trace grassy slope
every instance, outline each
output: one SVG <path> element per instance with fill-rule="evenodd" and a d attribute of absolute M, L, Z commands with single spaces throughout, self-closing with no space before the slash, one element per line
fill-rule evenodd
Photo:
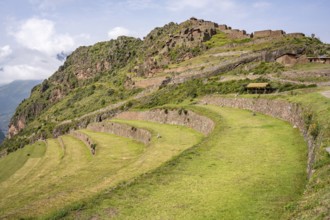
<path fill-rule="evenodd" d="M 47 150 L 44 156 L 34 159 L 30 158 L 24 165 L 0 185 L 0 194 L 2 199 L 0 205 L 0 217 L 17 218 L 20 216 L 28 217 L 39 216 L 57 210 L 62 207 L 90 196 L 107 188 L 114 186 L 123 181 L 132 178 L 157 167 L 179 153 L 201 140 L 202 135 L 188 128 L 169 125 L 161 125 L 153 123 L 147 123 L 137 122 L 136 126 L 140 125 L 152 130 L 162 135 L 162 139 L 155 139 L 147 148 L 142 144 L 127 138 L 124 138 L 113 135 L 85 130 L 82 131 L 90 136 L 97 144 L 97 154 L 93 157 L 90 153 L 87 147 L 80 141 L 68 135 L 62 137 L 65 145 L 65 150 L 64 154 L 59 144 L 56 140 L 48 140 L 48 145 Z M 20 151 L 10 154 L 15 157 Z"/>
<path fill-rule="evenodd" d="M 5 157 L 0 159 L 0 184 L 7 179 L 23 166 L 30 157 L 35 158 L 42 157 L 45 152 L 45 146 L 42 142 L 37 142 L 36 144 L 30 145 L 27 146 L 22 149 L 16 150 L 18 151 L 14 154 L 9 154 L 9 155 Z M 30 154 L 30 156 L 27 155 Z"/>
<path fill-rule="evenodd" d="M 101 195 L 89 203 L 84 209 L 72 213 L 68 218 L 88 219 L 92 217 L 107 219 L 112 216 L 121 219 L 277 219 L 284 215 L 286 205 L 289 209 L 292 203 L 299 198 L 304 187 L 306 177 L 305 168 L 306 146 L 298 131 L 291 128 L 290 124 L 261 115 L 253 117 L 251 112 L 208 106 L 198 110 L 214 118 L 218 123 L 214 133 L 208 138 L 196 147 L 184 153 L 176 159 L 152 173 L 131 184 Z"/>
<path fill-rule="evenodd" d="M 330 216 L 330 180 L 329 176 L 330 170 L 330 156 L 325 150 L 325 148 L 330 146 L 330 131 L 329 127 L 330 123 L 330 100 L 319 93 L 324 90 L 330 90 L 329 86 L 321 89 L 312 89 L 308 91 L 303 90 L 297 91 L 297 95 L 290 96 L 286 97 L 289 101 L 301 103 L 305 108 L 309 109 L 316 114 L 316 118 L 321 128 L 322 139 L 320 144 L 320 148 L 316 150 L 316 159 L 313 167 L 315 172 L 309 182 L 304 193 L 304 196 L 295 210 L 293 217 L 300 219 L 328 219 Z"/>
<path fill-rule="evenodd" d="M 316 149 L 316 156 L 313 168 L 314 172 L 305 189 L 304 194 L 299 203 L 296 207 L 292 207 L 292 214 L 289 218 L 296 219 L 323 219 L 330 216 L 330 186 L 329 181 L 330 165 L 330 156 L 325 150 L 326 147 L 330 146 L 330 131 L 329 127 L 330 121 L 330 99 L 323 96 L 320 92 L 330 90 L 330 87 L 323 87 L 321 88 L 302 89 L 284 93 L 267 95 L 240 95 L 240 97 L 251 98 L 281 99 L 300 104 L 306 109 L 314 114 L 319 124 L 322 137 L 320 148 Z M 232 95 L 228 97 L 235 97 Z"/>

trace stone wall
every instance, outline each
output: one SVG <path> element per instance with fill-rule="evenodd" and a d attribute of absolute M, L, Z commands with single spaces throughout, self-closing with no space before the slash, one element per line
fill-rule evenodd
<path fill-rule="evenodd" d="M 285 34 L 287 35 L 285 36 L 298 38 L 305 37 L 305 34 L 303 33 L 289 33 L 287 34 Z"/>
<path fill-rule="evenodd" d="M 285 101 L 279 100 L 258 99 L 246 98 L 227 98 L 215 97 L 210 96 L 205 98 L 200 102 L 206 104 L 210 104 L 235 108 L 245 109 L 264 114 L 287 121 L 294 126 L 298 128 L 304 137 L 308 145 L 308 158 L 307 169 L 308 177 L 311 177 L 312 173 L 312 167 L 314 162 L 315 156 L 315 149 L 318 144 L 318 140 L 311 135 L 308 130 L 309 126 L 305 124 L 304 115 L 304 109 L 299 105 L 295 103 L 290 103 Z"/>
<path fill-rule="evenodd" d="M 255 31 L 253 35 L 254 38 L 261 38 L 272 37 L 276 38 L 277 37 L 281 37 L 285 35 L 285 32 L 282 30 L 274 30 L 276 31 L 270 30 L 263 30 L 261 31 Z"/>
<path fill-rule="evenodd" d="M 244 30 L 232 29 L 234 30 L 227 30 L 223 31 L 223 32 L 228 34 L 229 38 L 235 39 L 239 39 L 250 38 L 250 35 L 247 35 L 246 31 Z"/>
<path fill-rule="evenodd" d="M 96 146 L 92 140 L 88 137 L 89 136 L 78 131 L 71 130 L 70 133 L 73 136 L 79 139 L 85 143 L 90 150 L 93 155 L 95 154 L 95 146 Z"/>
<path fill-rule="evenodd" d="M 178 109 L 173 110 L 167 109 L 158 109 L 149 111 L 141 112 L 123 112 L 116 116 L 116 118 L 124 119 L 129 120 L 140 120 L 156 122 L 163 123 L 178 125 L 182 125 L 191 128 L 200 132 L 207 135 L 214 129 L 214 122 L 210 119 L 204 116 L 199 115 L 193 112 L 188 110 Z"/>
<path fill-rule="evenodd" d="M 133 127 L 134 126 L 119 123 L 109 122 L 102 122 L 100 123 L 94 123 L 87 126 L 87 130 L 88 129 L 98 132 L 102 132 L 114 134 L 116 135 L 125 137 L 130 138 L 143 143 L 147 145 L 150 142 L 152 135 L 149 131 L 144 129 Z"/>

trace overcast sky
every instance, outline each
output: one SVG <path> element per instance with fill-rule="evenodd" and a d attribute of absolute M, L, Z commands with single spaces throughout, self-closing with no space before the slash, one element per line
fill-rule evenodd
<path fill-rule="evenodd" d="M 44 79 L 50 76 L 63 62 L 57 55 L 62 53 L 69 53 L 81 45 L 90 45 L 100 41 L 105 41 L 120 35 L 128 35 L 142 38 L 155 27 L 164 25 L 172 21 L 179 23 L 193 16 L 199 18 L 216 22 L 220 24 L 226 24 L 234 28 L 243 29 L 250 33 L 257 30 L 270 29 L 282 29 L 288 32 L 303 32 L 308 35 L 315 33 L 322 41 L 330 43 L 330 0 L 279 0 L 275 1 L 267 0 L 128 0 L 115 1 L 111 0 L 0 0 L 0 85 L 18 79 Z"/>

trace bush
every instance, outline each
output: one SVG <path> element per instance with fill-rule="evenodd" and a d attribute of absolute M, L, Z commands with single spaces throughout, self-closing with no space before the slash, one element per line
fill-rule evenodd
<path fill-rule="evenodd" d="M 252 70 L 254 73 L 255 74 L 262 75 L 260 74 L 275 73 L 280 72 L 284 70 L 284 66 L 276 62 L 270 62 L 272 63 L 265 62 L 261 62 L 257 67 Z"/>

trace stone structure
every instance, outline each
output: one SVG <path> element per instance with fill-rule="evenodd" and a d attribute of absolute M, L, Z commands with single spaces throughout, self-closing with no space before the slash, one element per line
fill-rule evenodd
<path fill-rule="evenodd" d="M 257 93 L 261 94 L 268 93 L 272 92 L 273 90 L 269 83 L 250 83 L 246 86 L 246 90 L 250 93 Z"/>
<path fill-rule="evenodd" d="M 95 150 L 96 145 L 90 138 L 89 136 L 78 131 L 71 130 L 70 133 L 73 136 L 84 142 L 85 144 L 90 150 L 93 156 L 94 154 L 95 156 L 96 148 Z"/>
<path fill-rule="evenodd" d="M 285 34 L 286 33 L 282 30 L 274 30 L 276 31 L 270 30 L 263 30 L 261 31 L 256 31 L 253 33 L 253 37 L 256 38 L 263 38 L 270 37 L 274 38 L 283 37 Z"/>
<path fill-rule="evenodd" d="M 328 64 L 330 64 L 330 57 L 308 57 L 305 55 L 301 55 L 292 53 L 288 53 L 276 58 L 276 62 L 277 62 L 285 66 L 292 66 L 296 64 L 317 63 Z"/>
<path fill-rule="evenodd" d="M 308 145 L 308 158 L 307 169 L 308 177 L 311 177 L 313 165 L 315 157 L 315 148 L 319 145 L 319 141 L 317 137 L 313 137 L 310 133 L 309 129 L 309 125 L 305 124 L 304 115 L 304 109 L 299 105 L 294 103 L 290 103 L 286 101 L 278 100 L 259 99 L 245 98 L 230 98 L 214 97 L 210 96 L 205 98 L 200 102 L 206 104 L 210 104 L 229 107 L 236 108 L 245 109 L 264 114 L 287 121 L 295 127 L 297 127 L 303 135 Z"/>
<path fill-rule="evenodd" d="M 303 33 L 289 33 L 285 35 L 285 36 L 298 38 L 305 37 L 305 34 Z"/>
<path fill-rule="evenodd" d="M 289 67 L 295 65 L 297 63 L 297 59 L 296 55 L 292 54 L 286 54 L 276 59 L 276 63 L 277 62 L 285 66 Z"/>
<path fill-rule="evenodd" d="M 307 57 L 307 58 L 310 63 L 319 63 L 326 64 L 330 64 L 330 57 Z"/>
<path fill-rule="evenodd" d="M 152 135 L 148 130 L 140 128 L 132 127 L 134 126 L 119 123 L 111 122 L 103 122 L 99 123 L 94 123 L 87 126 L 87 130 L 88 129 L 98 132 L 102 132 L 109 133 L 124 137 L 130 138 L 143 143 L 146 145 L 150 142 Z"/>
<path fill-rule="evenodd" d="M 182 109 L 176 109 L 172 110 L 168 109 L 158 109 L 149 111 L 141 112 L 124 112 L 116 116 L 116 118 L 124 119 L 129 120 L 140 120 L 156 122 L 169 124 L 180 125 L 188 127 L 207 135 L 213 130 L 215 125 L 212 120 L 204 116 L 199 115 L 191 111 Z"/>
<path fill-rule="evenodd" d="M 223 30 L 224 33 L 227 33 L 229 38 L 236 39 L 241 39 L 250 38 L 250 35 L 247 34 L 245 30 L 232 29 L 232 30 L 230 29 L 226 29 L 228 30 Z"/>
<path fill-rule="evenodd" d="M 182 29 L 179 33 L 174 35 L 170 35 L 168 40 L 167 40 L 164 48 L 160 52 L 161 54 L 166 53 L 172 48 L 176 47 L 184 46 L 190 47 L 199 45 L 203 42 L 210 40 L 213 35 L 217 34 L 218 31 L 221 31 L 227 34 L 229 38 L 235 39 L 239 39 L 250 38 L 250 35 L 247 34 L 245 30 L 232 29 L 224 24 L 220 25 L 214 22 L 208 21 L 203 20 L 192 17 L 189 21 L 186 21 L 183 25 L 186 23 L 187 28 Z"/>

